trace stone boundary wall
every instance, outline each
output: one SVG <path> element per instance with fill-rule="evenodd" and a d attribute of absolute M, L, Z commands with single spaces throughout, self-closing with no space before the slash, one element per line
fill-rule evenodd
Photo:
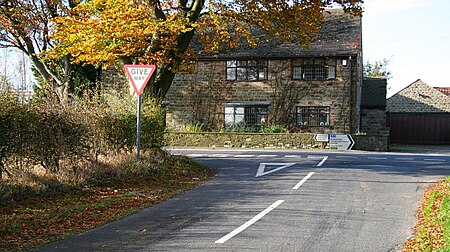
<path fill-rule="evenodd" d="M 299 149 L 313 149 L 328 148 L 328 143 L 315 142 L 314 138 L 314 134 L 308 133 L 288 133 L 272 134 L 250 133 L 240 133 L 206 132 L 197 133 L 195 132 L 169 132 L 165 134 L 166 147 L 171 147 L 211 148 L 260 148 Z M 358 150 L 383 151 L 388 151 L 389 141 L 389 134 L 382 132 L 378 135 L 352 135 L 355 142 L 353 149 Z"/>

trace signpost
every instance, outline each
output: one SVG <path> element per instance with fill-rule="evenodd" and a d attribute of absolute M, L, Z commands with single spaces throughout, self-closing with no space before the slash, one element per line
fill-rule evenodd
<path fill-rule="evenodd" d="M 156 65 L 124 65 L 125 71 L 138 97 L 137 112 L 137 125 L 136 148 L 137 148 L 136 153 L 137 161 L 140 161 L 140 145 L 141 127 L 140 122 L 141 112 L 142 100 L 141 95 L 146 85 L 150 79 L 156 69 Z"/>
<path fill-rule="evenodd" d="M 351 136 L 352 135 L 342 134 L 330 134 L 330 149 L 345 150 L 351 150 L 355 142 Z"/>
<path fill-rule="evenodd" d="M 327 134 L 317 134 L 314 136 L 314 140 L 317 142 L 328 142 L 329 140 L 329 135 Z"/>

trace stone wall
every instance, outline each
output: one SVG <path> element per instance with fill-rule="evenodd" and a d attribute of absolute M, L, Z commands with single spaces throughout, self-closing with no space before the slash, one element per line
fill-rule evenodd
<path fill-rule="evenodd" d="M 314 142 L 314 134 L 306 133 L 263 134 L 251 133 L 234 133 L 212 132 L 199 133 L 183 132 L 170 132 L 165 135 L 166 147 L 212 148 L 269 148 L 292 149 L 303 149 L 328 148 L 327 143 Z M 360 150 L 387 151 L 389 144 L 389 132 L 381 132 L 377 135 L 352 135 L 355 142 L 353 149 Z"/>
<path fill-rule="evenodd" d="M 291 132 L 332 133 L 350 133 L 356 128 L 356 70 L 356 61 L 347 61 L 347 65 L 342 65 L 342 58 L 337 58 L 337 64 L 336 79 L 319 81 L 308 81 L 292 80 L 290 60 L 269 60 L 268 64 L 269 74 L 267 81 L 238 82 L 226 80 L 226 61 L 222 60 L 210 61 L 198 61 L 195 73 L 182 73 L 177 75 L 166 97 L 166 121 L 168 126 L 181 129 L 190 122 L 199 121 L 205 124 L 210 130 L 221 130 L 224 126 L 224 104 L 228 102 L 270 102 L 268 120 L 267 124 L 287 125 Z M 330 106 L 330 126 L 324 127 L 315 127 L 295 126 L 295 112 L 296 106 Z"/>
<path fill-rule="evenodd" d="M 386 129 L 386 113 L 384 110 L 378 109 L 373 109 L 363 108 L 361 112 L 361 132 L 363 133 L 376 134 L 381 131 L 385 131 Z"/>

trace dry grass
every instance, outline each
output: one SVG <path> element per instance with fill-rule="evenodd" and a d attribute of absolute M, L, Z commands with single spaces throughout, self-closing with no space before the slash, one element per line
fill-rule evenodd
<path fill-rule="evenodd" d="M 34 166 L 27 169 L 16 167 L 10 170 L 12 176 L 3 178 L 0 184 L 1 215 L 0 222 L 0 248 L 7 251 L 26 250 L 38 245 L 66 237 L 87 230 L 160 202 L 205 180 L 212 175 L 212 171 L 184 157 L 172 156 L 161 150 L 143 153 L 141 162 L 137 163 L 134 154 L 119 154 L 113 158 L 100 158 L 98 162 L 88 161 L 76 164 L 65 163 L 59 173 L 50 173 L 41 167 Z"/>

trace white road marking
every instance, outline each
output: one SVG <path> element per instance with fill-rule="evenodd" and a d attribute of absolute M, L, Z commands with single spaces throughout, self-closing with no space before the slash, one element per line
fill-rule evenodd
<path fill-rule="evenodd" d="M 288 158 L 301 158 L 301 155 L 286 155 L 283 157 Z"/>
<path fill-rule="evenodd" d="M 397 158 L 394 159 L 398 160 L 405 160 L 412 161 L 415 159 L 413 158 L 404 158 L 401 157 Z"/>
<path fill-rule="evenodd" d="M 278 155 L 258 155 L 258 157 L 278 157 Z"/>
<path fill-rule="evenodd" d="M 327 156 L 313 155 L 308 155 L 307 158 L 310 159 L 322 159 Z"/>
<path fill-rule="evenodd" d="M 323 158 L 317 165 L 317 167 L 319 167 L 323 165 L 328 158 L 328 156 L 327 156 L 323 157 Z"/>
<path fill-rule="evenodd" d="M 424 159 L 424 161 L 433 161 L 440 162 L 444 162 L 447 160 L 441 159 Z"/>
<path fill-rule="evenodd" d="M 388 158 L 386 157 L 368 157 L 368 159 L 379 160 L 385 160 Z"/>
<path fill-rule="evenodd" d="M 307 175 L 291 189 L 296 190 L 300 188 L 314 173 L 315 172 L 311 172 Z"/>
<path fill-rule="evenodd" d="M 207 155 L 205 154 L 188 154 L 185 156 L 192 157 L 203 157 Z"/>
<path fill-rule="evenodd" d="M 219 239 L 220 240 L 215 241 L 215 243 L 223 244 L 224 243 L 238 234 L 243 231 L 250 226 L 270 212 L 284 202 L 284 200 L 278 200 L 270 206 L 248 221 L 234 230 L 228 234 Z"/>
<path fill-rule="evenodd" d="M 255 177 L 258 177 L 266 175 L 280 170 L 294 165 L 297 163 L 260 163 L 256 174 Z M 278 168 L 265 172 L 265 167 L 270 165 L 271 166 L 279 166 Z"/>
<path fill-rule="evenodd" d="M 253 157 L 256 155 L 236 155 L 233 157 L 240 158 L 246 158 Z"/>
<path fill-rule="evenodd" d="M 209 154 L 207 157 L 222 158 L 231 156 L 228 154 Z"/>

